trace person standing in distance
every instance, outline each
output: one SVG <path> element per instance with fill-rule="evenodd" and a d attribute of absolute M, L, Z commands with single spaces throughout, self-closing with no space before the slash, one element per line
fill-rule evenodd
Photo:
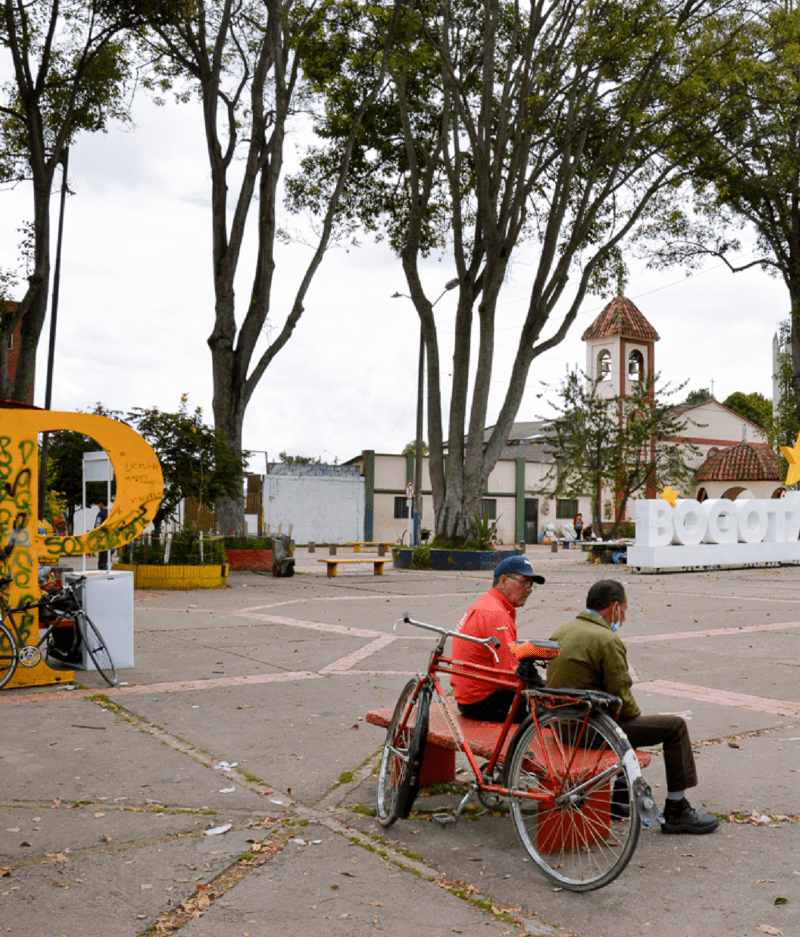
<path fill-rule="evenodd" d="M 718 826 L 718 818 L 696 811 L 685 797 L 686 790 L 698 784 L 693 752 L 686 722 L 680 716 L 668 715 L 643 716 L 631 692 L 632 681 L 628 669 L 626 649 L 616 632 L 624 623 L 628 605 L 624 586 L 615 580 L 601 580 L 590 587 L 585 608 L 574 621 L 558 628 L 551 637 L 561 645 L 561 654 L 547 665 L 547 687 L 602 690 L 619 697 L 623 703 L 618 722 L 633 747 L 663 745 L 668 794 L 663 813 L 662 832 L 704 834 L 713 832 Z"/>
<path fill-rule="evenodd" d="M 105 499 L 100 499 L 97 503 L 98 511 L 95 520 L 95 527 L 99 527 L 107 518 L 109 513 Z M 109 570 L 110 551 L 100 551 L 98 554 L 98 563 L 97 568 L 100 570 Z"/>
<path fill-rule="evenodd" d="M 524 605 L 535 584 L 544 584 L 546 578 L 535 573 L 528 559 L 518 555 L 502 560 L 495 569 L 492 588 L 467 611 L 459 622 L 458 629 L 460 633 L 484 639 L 496 636 L 501 646 L 496 649 L 497 661 L 489 648 L 466 640 L 453 639 L 452 659 L 495 669 L 515 672 L 518 662 L 508 650 L 508 644 L 517 641 L 516 620 L 516 609 Z M 450 680 L 460 713 L 469 718 L 492 722 L 505 722 L 516 692 L 510 687 L 517 682 L 512 676 L 509 681 L 509 689 L 494 689 L 492 685 L 471 676 L 451 674 Z M 514 715 L 514 722 L 521 722 L 529 713 L 529 703 L 523 696 Z"/>

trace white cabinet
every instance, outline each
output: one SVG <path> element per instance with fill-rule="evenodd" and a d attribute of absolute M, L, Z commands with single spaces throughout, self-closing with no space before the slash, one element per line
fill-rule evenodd
<path fill-rule="evenodd" d="M 101 571 L 87 573 L 85 580 L 77 584 L 76 591 L 86 612 L 102 636 L 117 670 L 134 667 L 133 575 L 131 571 Z M 95 669 L 93 662 L 84 649 L 82 669 L 90 670 Z M 67 573 L 64 577 L 73 584 L 81 576 Z"/>

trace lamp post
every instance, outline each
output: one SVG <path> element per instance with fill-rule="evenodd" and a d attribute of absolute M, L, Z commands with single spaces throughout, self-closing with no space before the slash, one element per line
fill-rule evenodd
<path fill-rule="evenodd" d="M 65 145 L 59 161 L 62 167 L 62 178 L 55 264 L 54 270 L 49 341 L 47 365 L 44 409 L 49 410 L 51 405 L 57 317 L 59 297 L 61 260 L 65 205 L 68 188 L 67 180 L 69 148 Z M 45 515 L 45 507 L 49 434 L 45 432 L 42 437 L 38 500 L 38 517 L 43 519 Z"/>
<path fill-rule="evenodd" d="M 416 425 L 413 506 L 413 542 L 410 546 L 419 546 L 421 539 L 420 535 L 423 501 L 422 486 L 423 432 L 424 384 L 425 350 L 424 333 L 421 324 L 419 352 Z M 445 294 L 459 285 L 459 278 L 453 278 L 445 284 L 444 290 L 431 305 L 432 309 Z M 406 294 L 396 293 L 390 298 L 411 298 Z"/>

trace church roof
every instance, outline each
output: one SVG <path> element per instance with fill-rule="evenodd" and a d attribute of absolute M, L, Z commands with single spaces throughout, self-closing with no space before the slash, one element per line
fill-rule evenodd
<path fill-rule="evenodd" d="M 708 457 L 698 470 L 695 477 L 697 482 L 708 481 L 781 481 L 781 475 L 777 454 L 765 445 L 754 445 L 746 442 L 723 449 Z"/>
<path fill-rule="evenodd" d="M 628 338 L 650 341 L 659 341 L 659 335 L 634 303 L 624 297 L 615 297 L 608 304 L 589 328 L 583 333 L 582 340 L 587 340 L 610 337 L 618 334 Z"/>

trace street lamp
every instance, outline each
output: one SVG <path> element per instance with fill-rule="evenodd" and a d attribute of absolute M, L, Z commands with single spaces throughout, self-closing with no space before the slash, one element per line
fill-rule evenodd
<path fill-rule="evenodd" d="M 423 327 L 421 323 L 420 330 L 417 401 L 415 453 L 413 506 L 413 541 L 412 546 L 420 546 L 420 535 L 423 499 L 422 494 L 423 425 L 425 348 Z M 458 286 L 461 281 L 456 277 L 446 283 L 442 292 L 431 305 L 432 309 L 445 294 Z M 390 298 L 412 298 L 405 294 L 396 292 Z"/>

